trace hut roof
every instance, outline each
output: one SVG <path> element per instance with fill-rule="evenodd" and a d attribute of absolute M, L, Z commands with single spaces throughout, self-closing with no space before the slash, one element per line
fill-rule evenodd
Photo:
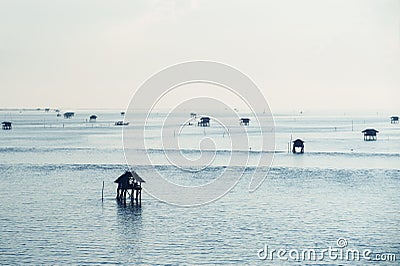
<path fill-rule="evenodd" d="M 5 125 L 10 125 L 13 123 L 8 121 L 3 121 L 2 124 Z"/>
<path fill-rule="evenodd" d="M 97 119 L 97 115 L 92 115 L 91 114 L 90 119 Z"/>
<path fill-rule="evenodd" d="M 304 143 L 304 141 L 300 139 L 297 139 L 292 142 L 296 143 Z"/>
<path fill-rule="evenodd" d="M 361 132 L 363 133 L 379 133 L 379 131 L 375 129 L 366 129 Z"/>
<path fill-rule="evenodd" d="M 131 172 L 127 171 L 126 171 L 113 182 L 115 183 L 120 183 L 121 181 L 122 180 L 126 178 L 132 177 L 132 176 Z"/>
<path fill-rule="evenodd" d="M 64 115 L 64 117 L 71 117 L 75 115 L 75 113 L 73 112 L 66 112 L 62 115 Z"/>
<path fill-rule="evenodd" d="M 242 118 L 239 120 L 244 121 L 250 121 L 250 118 Z"/>
<path fill-rule="evenodd" d="M 125 173 L 124 173 L 115 180 L 114 183 L 120 183 L 121 180 L 128 177 L 128 178 L 131 177 L 138 182 L 145 183 L 145 181 L 134 171 L 125 171 Z"/>
<path fill-rule="evenodd" d="M 145 179 L 144 181 L 135 171 L 130 172 L 132 173 L 132 176 L 134 179 L 135 180 L 138 182 L 140 182 L 145 183 Z"/>

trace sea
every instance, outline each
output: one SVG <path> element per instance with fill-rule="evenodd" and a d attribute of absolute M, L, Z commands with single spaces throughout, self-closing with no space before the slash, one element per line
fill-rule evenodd
<path fill-rule="evenodd" d="M 119 110 L 74 110 L 75 116 L 69 119 L 56 115 L 55 110 L 0 110 L 1 121 L 12 121 L 13 130 L 0 130 L 0 265 L 116 264 L 129 265 L 336 265 L 400 265 L 400 124 L 390 124 L 390 113 L 300 112 L 274 113 L 274 150 L 261 150 L 257 144 L 260 130 L 252 118 L 246 130 L 251 146 L 235 153 L 249 158 L 242 175 L 236 175 L 243 165 L 230 165 L 231 147 L 227 138 L 242 126 L 235 117 L 228 133 L 211 120 L 210 127 L 183 127 L 177 123 L 173 138 L 179 139 L 180 145 L 168 153 L 197 157 L 203 153 L 212 153 L 215 158 L 212 163 L 194 171 L 185 171 L 165 159 L 165 150 L 161 138 L 164 119 L 168 114 L 161 111 L 152 115 L 150 126 L 146 126 L 146 149 L 137 150 L 137 154 L 146 154 L 151 157 L 151 164 L 144 164 L 139 160 L 127 158 L 123 134 L 128 134 L 135 141 L 142 142 L 140 131 L 145 130 L 132 119 L 127 126 L 116 126 L 114 122 L 125 120 Z M 236 184 L 215 200 L 196 206 L 184 207 L 166 202 L 149 192 L 151 184 L 143 183 L 142 205 L 116 202 L 116 185 L 113 181 L 127 169 L 133 169 L 146 180 L 146 174 L 154 168 L 170 182 L 183 186 L 200 186 L 214 181 L 225 171 L 238 179 Z M 253 193 L 248 188 L 253 172 L 258 168 L 266 173 L 265 180 Z M 367 128 L 379 129 L 377 141 L 364 141 L 361 131 Z M 304 154 L 292 154 L 291 142 L 297 138 L 304 140 Z M 200 151 L 199 142 L 204 136 L 216 143 L 215 149 Z M 273 159 L 270 164 L 258 165 L 256 158 L 264 153 L 272 153 Z M 180 114 L 183 122 L 191 118 L 188 112 Z M 94 122 L 89 119 L 93 113 L 98 117 Z"/>

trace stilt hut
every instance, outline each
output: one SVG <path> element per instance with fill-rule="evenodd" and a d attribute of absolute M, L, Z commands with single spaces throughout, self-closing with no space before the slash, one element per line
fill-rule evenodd
<path fill-rule="evenodd" d="M 377 140 L 377 133 L 379 133 L 379 131 L 374 129 L 366 129 L 361 132 L 364 134 L 364 141 L 373 141 Z"/>
<path fill-rule="evenodd" d="M 132 205 L 135 200 L 136 204 L 142 205 L 141 204 L 141 193 L 142 189 L 141 184 L 145 182 L 136 172 L 132 171 L 133 172 L 127 171 L 126 172 L 117 178 L 117 179 L 113 182 L 118 184 L 117 190 L 117 194 L 116 199 L 119 201 L 126 203 L 126 195 L 128 191 L 128 193 L 131 199 L 131 200 Z"/>
<path fill-rule="evenodd" d="M 129 122 L 125 122 L 121 120 L 122 121 L 119 121 L 115 122 L 115 126 L 125 126 L 129 125 Z"/>
<path fill-rule="evenodd" d="M 300 153 L 304 153 L 304 141 L 300 139 L 297 139 L 293 141 L 293 146 L 292 151 L 293 153 L 297 153 L 297 148 L 300 148 Z"/>
<path fill-rule="evenodd" d="M 250 121 L 250 119 L 248 118 L 241 118 L 240 121 L 240 125 L 248 126 Z"/>
<path fill-rule="evenodd" d="M 397 116 L 392 116 L 391 119 L 391 124 L 398 124 L 399 122 L 399 117 Z"/>
<path fill-rule="evenodd" d="M 208 117 L 201 117 L 199 123 L 198 121 L 198 126 L 203 127 L 209 127 L 210 125 L 210 118 Z"/>
<path fill-rule="evenodd" d="M 73 117 L 74 117 L 74 112 L 67 112 L 63 114 L 64 116 L 64 118 L 69 119 Z"/>
<path fill-rule="evenodd" d="M 4 121 L 2 123 L 2 129 L 5 130 L 11 130 L 12 128 L 12 122 Z"/>
<path fill-rule="evenodd" d="M 90 122 L 96 122 L 97 116 L 95 115 L 91 115 L 89 119 Z"/>

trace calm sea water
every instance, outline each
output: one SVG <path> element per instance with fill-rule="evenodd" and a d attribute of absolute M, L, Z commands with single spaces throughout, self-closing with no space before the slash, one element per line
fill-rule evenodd
<path fill-rule="evenodd" d="M 4 112 L 0 113 L 2 120 L 12 120 L 14 128 L 10 131 L 0 131 L 0 264 L 91 264 L 110 263 L 154 265 L 207 264 L 291 265 L 296 264 L 341 265 L 366 265 L 367 260 L 348 261 L 326 257 L 321 261 L 299 261 L 286 255 L 287 261 L 278 258 L 262 260 L 258 259 L 258 251 L 263 248 L 293 250 L 315 249 L 319 252 L 328 247 L 338 248 L 337 240 L 344 237 L 348 248 L 373 251 L 371 257 L 378 253 L 396 255 L 397 262 L 382 262 L 382 265 L 398 265 L 400 258 L 400 126 L 390 124 L 387 115 L 360 116 L 344 114 L 338 115 L 288 114 L 276 115 L 276 152 L 273 164 L 265 181 L 254 194 L 247 191 L 252 171 L 257 166 L 255 158 L 261 151 L 257 149 L 257 129 L 251 125 L 249 129 L 252 147 L 248 169 L 235 188 L 219 200 L 199 207 L 189 208 L 176 207 L 159 201 L 144 193 L 141 207 L 118 204 L 115 200 L 115 187 L 113 180 L 126 169 L 122 140 L 122 129 L 112 124 L 122 118 L 118 111 L 97 111 L 98 118 L 95 124 L 86 121 L 93 112 L 81 111 L 72 119 L 57 118 L 54 112 L 45 113 L 41 111 Z M 214 164 L 203 171 L 188 175 L 169 165 L 164 159 L 158 136 L 163 114 L 159 114 L 160 119 L 154 119 L 148 139 L 149 151 L 159 170 L 172 180 L 185 185 L 200 184 L 211 181 L 224 169 L 229 153 L 221 130 L 212 126 L 206 130 L 194 127 L 179 136 L 185 154 L 196 156 L 196 140 L 205 134 L 221 142 Z M 289 140 L 302 137 L 305 141 L 305 155 L 287 154 Z M 364 142 L 360 131 L 372 126 L 381 131 L 376 142 Z M 150 165 L 133 165 L 140 172 L 145 173 Z M 104 201 L 100 200 L 103 180 L 105 182 Z M 140 130 L 133 120 L 128 130 Z M 237 165 L 228 169 L 234 173 Z"/>

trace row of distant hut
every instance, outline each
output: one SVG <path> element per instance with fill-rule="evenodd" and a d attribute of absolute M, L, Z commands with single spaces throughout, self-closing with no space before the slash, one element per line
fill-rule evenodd
<path fill-rule="evenodd" d="M 378 131 L 374 129 L 366 129 L 361 133 L 364 133 L 364 140 L 368 141 L 369 140 L 376 140 Z M 207 116 L 201 116 L 197 123 L 197 126 L 204 127 L 210 127 L 210 123 L 211 119 Z M 12 122 L 8 121 L 2 121 L 2 130 L 12 130 Z M 250 118 L 239 118 L 240 125 L 246 126 L 250 126 Z M 75 116 L 75 112 L 65 112 L 63 115 L 65 119 L 69 119 Z M 392 124 L 399 124 L 399 116 L 391 116 L 390 120 Z M 122 126 L 129 125 L 129 122 L 124 121 L 120 120 L 114 123 L 117 126 Z M 98 116 L 94 114 L 89 117 L 89 122 L 96 122 Z M 197 119 L 197 113 L 190 113 L 192 119 Z M 57 116 L 61 116 L 58 109 L 56 108 Z M 125 114 L 125 112 L 120 113 L 123 117 Z M 189 125 L 193 125 L 193 123 L 189 121 Z M 44 109 L 47 113 L 48 108 Z"/>
<path fill-rule="evenodd" d="M 378 130 L 371 128 L 369 128 L 362 131 L 364 137 L 364 141 L 373 141 L 377 140 L 377 136 Z M 300 139 L 297 139 L 293 141 L 292 152 L 295 153 L 304 153 L 304 141 Z M 198 126 L 203 127 L 209 127 L 210 125 L 210 118 L 206 116 L 201 116 L 197 124 Z M 240 118 L 240 125 L 248 126 L 250 122 L 250 118 Z M 391 124 L 398 124 L 399 122 L 399 117 L 397 116 L 391 116 L 390 119 Z M 190 114 L 193 119 L 197 119 L 197 115 L 198 114 L 192 113 Z M 192 125 L 191 121 L 188 125 Z"/>
<path fill-rule="evenodd" d="M 126 122 L 122 120 L 121 120 L 114 122 L 115 126 L 124 126 L 129 125 L 129 122 Z M 65 113 L 64 114 L 64 118 L 68 119 L 72 118 L 75 114 L 74 112 L 67 112 Z M 96 122 L 98 116 L 94 114 L 89 117 L 89 122 Z M 123 116 L 125 115 L 125 112 L 123 112 L 119 113 Z"/>
<path fill-rule="evenodd" d="M 3 121 L 2 124 L 2 129 L 5 130 L 11 130 L 12 128 L 12 122 L 10 121 Z M 74 117 L 75 116 L 75 112 L 64 112 L 63 115 L 64 119 L 70 119 Z M 120 120 L 113 123 L 117 126 L 124 126 L 129 125 L 129 122 L 126 122 L 122 120 Z M 94 114 L 89 116 L 89 122 L 96 122 L 98 116 Z M 60 111 L 59 109 L 55 109 L 55 112 L 57 112 L 57 117 L 59 117 L 61 116 Z M 50 108 L 44 108 L 45 112 L 49 112 L 50 110 Z M 120 112 L 121 116 L 125 116 L 125 112 Z M 38 110 L 40 110 L 40 108 L 35 109 Z"/>
<path fill-rule="evenodd" d="M 210 117 L 206 116 L 201 116 L 198 122 L 197 121 L 197 126 L 204 127 L 210 127 Z M 249 126 L 250 122 L 250 118 L 240 118 L 239 121 L 240 121 L 240 125 L 247 126 Z M 197 119 L 197 114 L 195 113 L 190 113 L 192 119 Z M 189 125 L 193 125 L 193 123 L 191 122 L 189 122 Z"/>
<path fill-rule="evenodd" d="M 362 131 L 362 132 L 364 136 L 364 141 L 375 141 L 377 138 L 377 133 L 379 133 L 379 131 L 375 129 L 366 129 Z M 304 153 L 304 141 L 300 139 L 293 140 L 292 153 Z"/>
<path fill-rule="evenodd" d="M 362 131 L 364 137 L 364 141 L 376 141 L 377 139 L 377 133 L 379 133 L 379 131 L 373 128 L 369 128 Z M 293 140 L 292 153 L 304 153 L 304 141 L 300 139 Z M 399 122 L 399 117 L 397 116 L 391 116 L 390 119 L 391 124 L 398 124 Z"/>

